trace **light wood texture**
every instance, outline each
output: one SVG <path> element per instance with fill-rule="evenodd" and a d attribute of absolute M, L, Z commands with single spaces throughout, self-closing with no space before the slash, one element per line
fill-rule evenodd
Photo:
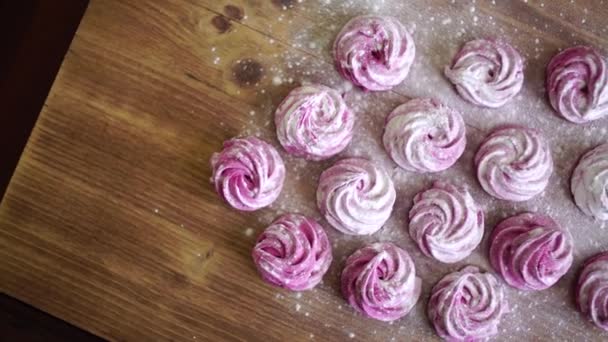
<path fill-rule="evenodd" d="M 0 208 L 0 290 L 96 334 L 114 340 L 279 340 L 286 341 L 314 339 L 324 341 L 347 340 L 351 326 L 357 326 L 355 340 L 436 339 L 430 327 L 414 337 L 394 326 L 366 320 L 337 309 L 342 300 L 336 295 L 336 281 L 304 297 L 309 317 L 294 310 L 294 296 L 265 285 L 258 278 L 249 257 L 254 237 L 244 234 L 244 227 L 264 228 L 251 215 L 238 213 L 221 204 L 208 181 L 211 175 L 209 159 L 224 140 L 243 133 L 244 127 L 267 124 L 269 117 L 251 116 L 250 111 L 269 111 L 292 86 L 273 86 L 269 69 L 280 61 L 276 56 L 287 51 L 329 64 L 328 50 L 293 45 L 293 33 L 316 24 L 319 31 L 333 31 L 328 19 L 318 18 L 296 1 L 246 0 L 220 1 L 174 0 L 92 0 Z M 581 1 L 563 17 L 556 13 L 570 0 L 546 1 L 547 10 L 540 2 L 500 1 L 477 1 L 477 11 L 495 17 L 499 25 L 517 26 L 524 35 L 538 34 L 548 46 L 541 54 L 545 61 L 558 47 L 576 40 L 607 48 L 604 19 L 608 16 L 607 5 L 593 0 Z M 566 340 L 569 333 L 594 338 L 593 326 L 578 319 L 563 327 Z M 428 6 L 461 9 L 466 5 L 434 0 Z M 543 327 L 520 336 L 540 340 L 547 336 Z M 588 9 L 585 29 L 578 24 L 584 7 Z M 545 22 L 563 31 L 543 31 Z M 351 14 L 346 13 L 335 25 L 339 28 Z"/>

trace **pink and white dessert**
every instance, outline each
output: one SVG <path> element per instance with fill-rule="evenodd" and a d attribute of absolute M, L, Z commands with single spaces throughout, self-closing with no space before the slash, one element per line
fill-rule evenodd
<path fill-rule="evenodd" d="M 253 211 L 267 206 L 274 202 L 281 192 L 285 177 L 285 166 L 280 156 L 274 147 L 262 140 L 254 137 L 232 139 L 225 142 L 223 149 L 220 153 L 214 153 L 211 159 L 211 163 L 213 170 L 211 181 L 215 184 L 216 191 L 229 205 L 236 209 L 246 211 Z"/>
<path fill-rule="evenodd" d="M 576 204 L 585 214 L 600 220 L 608 220 L 608 143 L 604 143 L 583 155 L 573 173 L 571 180 L 571 190 Z"/>
<path fill-rule="evenodd" d="M 578 308 L 585 316 L 592 320 L 595 325 L 604 330 L 608 331 L 608 252 L 602 252 L 588 259 L 584 264 L 581 272 L 578 278 L 575 294 Z"/>
<path fill-rule="evenodd" d="M 346 259 L 346 265 L 341 276 L 341 287 L 343 296 L 356 311 L 369 317 L 383 321 L 392 321 L 403 317 L 409 313 L 419 298 L 421 291 L 421 280 L 417 277 L 414 263 L 406 251 L 391 243 L 374 243 L 358 250 Z"/>
<path fill-rule="evenodd" d="M 504 290 L 496 277 L 489 273 L 481 272 L 477 267 L 468 266 L 460 271 L 448 274 L 433 287 L 431 296 L 428 305 L 428 316 L 438 335 L 442 338 L 449 341 L 474 341 L 483 340 L 494 335 L 498 332 L 498 326 L 504 313 L 508 312 L 508 305 L 504 295 Z"/>
<path fill-rule="evenodd" d="M 369 235 L 379 230 L 390 217 L 396 197 L 396 192 L 392 180 L 386 171 L 369 160 L 360 158 L 349 158 L 337 162 L 321 174 L 317 191 L 317 202 L 319 210 L 328 222 L 336 229 L 346 234 L 355 235 Z"/>
<path fill-rule="evenodd" d="M 508 43 L 499 39 L 477 39 L 466 43 L 454 57 L 451 65 L 445 68 L 444 74 L 455 86 L 457 91 L 464 99 L 473 104 L 480 106 L 494 108 L 501 107 L 521 90 L 524 78 L 523 69 L 523 60 L 519 52 Z"/>
<path fill-rule="evenodd" d="M 436 181 L 430 188 L 419 193 L 414 198 L 414 204 L 409 213 L 409 234 L 424 254 L 445 263 L 452 263 L 460 261 L 470 255 L 473 250 L 478 246 L 482 239 L 484 231 L 484 212 L 473 199 L 467 190 L 446 182 Z"/>
<path fill-rule="evenodd" d="M 292 90 L 275 111 L 275 122 L 278 140 L 286 151 L 291 154 L 311 160 L 320 160 L 329 158 L 341 152 L 348 145 L 352 138 L 355 118 L 339 93 L 335 90 L 319 84 L 310 84 Z"/>
<path fill-rule="evenodd" d="M 554 220 L 547 216 L 534 213 L 524 213 L 504 220 L 497 225 L 492 233 L 490 240 L 490 261 L 494 269 L 501 274 L 506 283 L 520 290 L 531 291 L 541 290 L 551 287 L 569 270 L 573 260 L 573 242 L 570 233 L 566 230 L 561 228 Z"/>
<path fill-rule="evenodd" d="M 606 58 L 593 48 L 586 46 L 577 46 L 566 49 L 554 56 L 547 67 L 546 87 L 550 102 L 555 111 L 568 121 L 579 124 L 599 119 L 608 116 L 608 72 Z"/>
<path fill-rule="evenodd" d="M 415 47 L 413 39 L 408 31 L 396 18 L 385 16 L 359 16 L 349 21 L 338 35 L 334 43 L 333 48 L 336 67 L 343 77 L 365 90 L 378 91 L 388 90 L 401 83 L 407 76 L 415 56 Z"/>
<path fill-rule="evenodd" d="M 541 193 L 545 188 L 553 171 L 553 162 L 549 145 L 538 131 L 520 126 L 510 125 L 497 128 L 485 138 L 476 154 L 474 161 L 477 169 L 477 177 L 484 190 L 489 194 L 499 199 L 514 201 L 525 201 Z"/>
<path fill-rule="evenodd" d="M 287 214 L 274 221 L 258 238 L 252 252 L 253 260 L 262 279 L 273 285 L 295 291 L 311 289 L 319 283 L 331 264 L 332 258 L 332 249 L 326 234 L 322 227 L 313 219 L 297 214 Z"/>
<path fill-rule="evenodd" d="M 399 106 L 387 117 L 383 137 L 383 142 L 386 150 L 395 163 L 406 171 L 422 173 L 442 171 L 452 166 L 462 154 L 466 146 L 465 124 L 460 113 L 448 107 L 433 99 L 413 99 Z"/>

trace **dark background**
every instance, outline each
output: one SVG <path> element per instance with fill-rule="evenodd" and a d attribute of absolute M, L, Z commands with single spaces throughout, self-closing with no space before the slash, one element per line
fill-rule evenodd
<path fill-rule="evenodd" d="M 88 0 L 0 0 L 0 41 L 2 45 L 0 56 L 0 156 L 0 199 L 2 198 L 32 129 L 36 121 L 65 54 L 88 4 Z M 100 339 L 71 325 L 4 294 L 0 292 L 0 341 L 99 341 Z"/>

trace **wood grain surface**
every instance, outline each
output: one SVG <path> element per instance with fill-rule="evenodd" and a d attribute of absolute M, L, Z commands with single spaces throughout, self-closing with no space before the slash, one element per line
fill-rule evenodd
<path fill-rule="evenodd" d="M 300 299 L 310 316 L 293 309 L 297 296 L 262 284 L 249 258 L 254 237 L 244 233 L 245 227 L 264 228 L 253 215 L 234 212 L 220 202 L 208 181 L 211 175 L 209 159 L 225 140 L 243 133 L 245 127 L 268 125 L 273 107 L 294 86 L 290 84 L 273 85 L 272 68 L 286 52 L 328 64 L 328 49 L 294 44 L 294 33 L 309 27 L 333 34 L 353 13 L 342 13 L 339 19 L 318 17 L 303 6 L 333 6 L 322 1 L 237 0 L 223 1 L 189 0 L 92 0 L 57 78 L 0 207 L 0 290 L 102 337 L 114 340 L 246 340 L 250 341 L 343 340 L 437 339 L 431 329 L 409 333 L 393 325 L 366 320 L 338 307 L 336 279 Z M 496 18 L 500 25 L 519 28 L 522 36 L 536 34 L 549 44 L 540 56 L 544 61 L 559 48 L 578 40 L 606 49 L 605 21 L 608 5 L 592 0 L 578 0 L 575 7 L 567 0 L 553 1 L 477 1 L 476 11 Z M 580 336 L 592 340 L 601 338 L 593 326 L 578 317 L 562 327 L 565 340 Z M 547 340 L 548 323 L 528 332 L 508 334 L 532 340 Z M 426 3 L 446 11 L 461 11 L 466 4 L 434 0 Z M 534 40 L 521 38 L 519 46 L 533 47 Z M 583 12 L 588 21 L 584 26 L 578 23 Z M 570 6 L 565 15 L 560 15 L 560 6 Z M 331 268 L 339 269 L 340 259 Z"/>

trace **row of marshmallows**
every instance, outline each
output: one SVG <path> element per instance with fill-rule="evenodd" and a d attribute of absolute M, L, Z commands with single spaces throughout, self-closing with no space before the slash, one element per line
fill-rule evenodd
<path fill-rule="evenodd" d="M 492 234 L 490 252 L 491 264 L 509 285 L 522 290 L 540 290 L 550 287 L 570 268 L 572 261 L 572 241 L 570 234 L 549 217 L 537 214 L 527 213 L 506 219 L 497 225 Z M 406 316 L 417 302 L 421 293 L 421 280 L 417 277 L 414 263 L 406 251 L 391 243 L 373 243 L 358 250 L 347 258 L 341 276 L 341 291 L 343 296 L 356 311 L 368 317 L 383 321 L 392 321 Z M 432 289 L 428 303 L 427 314 L 438 335 L 446 340 L 481 340 L 496 334 L 502 317 L 508 310 L 508 302 L 502 285 L 495 276 L 474 266 L 468 266 L 459 271 L 447 274 Z M 287 214 L 277 219 L 260 235 L 252 252 L 253 259 L 262 278 L 270 284 L 295 291 L 307 290 L 316 286 L 328 269 L 332 259 L 331 245 L 322 227 L 313 219 L 297 214 Z M 603 252 L 589 259 L 582 268 L 577 282 L 576 297 L 580 311 L 589 317 L 595 324 L 603 329 L 608 329 L 604 306 L 608 298 L 608 252 Z"/>
<path fill-rule="evenodd" d="M 525 290 L 540 290 L 553 285 L 569 268 L 572 262 L 572 238 L 549 217 L 537 214 L 524 214 L 506 220 L 494 229 L 490 254 L 491 263 L 509 285 Z M 453 166 L 465 148 L 465 125 L 459 113 L 432 99 L 414 99 L 394 110 L 387 119 L 383 141 L 388 154 L 403 169 L 414 172 L 438 172 Z M 350 20 L 333 44 L 337 67 L 344 77 L 363 89 L 375 91 L 388 90 L 405 79 L 415 56 L 414 42 L 407 31 L 395 18 L 365 16 Z M 391 213 L 395 197 L 394 187 L 386 172 L 365 159 L 347 159 L 338 162 L 322 174 L 317 193 L 318 207 L 331 226 L 347 234 L 371 234 L 380 229 Z M 553 170 L 549 146 L 537 131 L 519 126 L 504 126 L 496 129 L 484 140 L 475 157 L 478 181 L 490 195 L 504 200 L 519 201 L 530 199 L 543 191 Z M 311 85 L 294 89 L 281 104 L 275 115 L 278 139 L 287 152 L 311 160 L 326 159 L 342 151 L 353 137 L 354 117 L 337 91 L 321 85 Z M 391 244 L 374 244 L 358 251 L 349 258 L 342 276 L 343 294 L 353 307 L 373 318 L 391 320 L 404 316 L 417 301 L 420 291 L 413 263 L 406 252 Z M 466 190 L 447 183 L 437 182 L 429 189 L 417 195 L 410 216 L 410 234 L 425 254 L 443 262 L 456 262 L 468 256 L 479 243 L 483 234 L 483 214 Z M 331 263 L 331 247 L 323 230 L 314 220 L 293 214 L 280 217 L 258 239 L 253 255 L 262 277 L 270 283 L 295 290 L 311 288 L 317 284 Z M 494 333 L 505 306 L 502 290 L 492 275 L 469 267 L 447 276 L 435 286 L 429 305 L 429 315 L 438 333 L 445 338 L 485 337 Z M 286 170 L 277 151 L 265 141 L 251 137 L 227 141 L 222 152 L 212 157 L 213 181 L 220 196 L 235 209 L 253 211 L 271 204 L 280 194 Z M 523 83 L 523 62 L 518 52 L 504 41 L 481 39 L 466 43 L 445 73 L 462 97 L 473 104 L 498 108 L 519 92 Z M 591 47 L 575 47 L 558 54 L 548 66 L 547 88 L 551 105 L 565 118 L 578 124 L 606 116 L 606 61 Z M 603 145 L 583 156 L 572 178 L 572 189 L 576 202 L 585 213 L 603 219 L 608 218 L 608 203 L 604 189 L 607 183 L 608 145 Z M 608 287 L 607 257 L 600 255 L 587 264 L 580 278 L 577 296 L 581 309 L 603 328 L 607 328 L 605 313 L 597 299 Z M 474 309 L 460 302 L 461 308 L 452 308 L 449 300 L 460 294 L 442 290 L 461 282 L 467 283 L 481 297 L 466 300 L 486 302 L 495 310 L 483 324 L 469 327 L 458 317 L 475 317 Z M 372 298 L 366 289 L 378 285 L 385 291 Z M 455 309 L 463 315 L 451 317 Z M 387 307 L 387 300 L 396 307 Z"/>

